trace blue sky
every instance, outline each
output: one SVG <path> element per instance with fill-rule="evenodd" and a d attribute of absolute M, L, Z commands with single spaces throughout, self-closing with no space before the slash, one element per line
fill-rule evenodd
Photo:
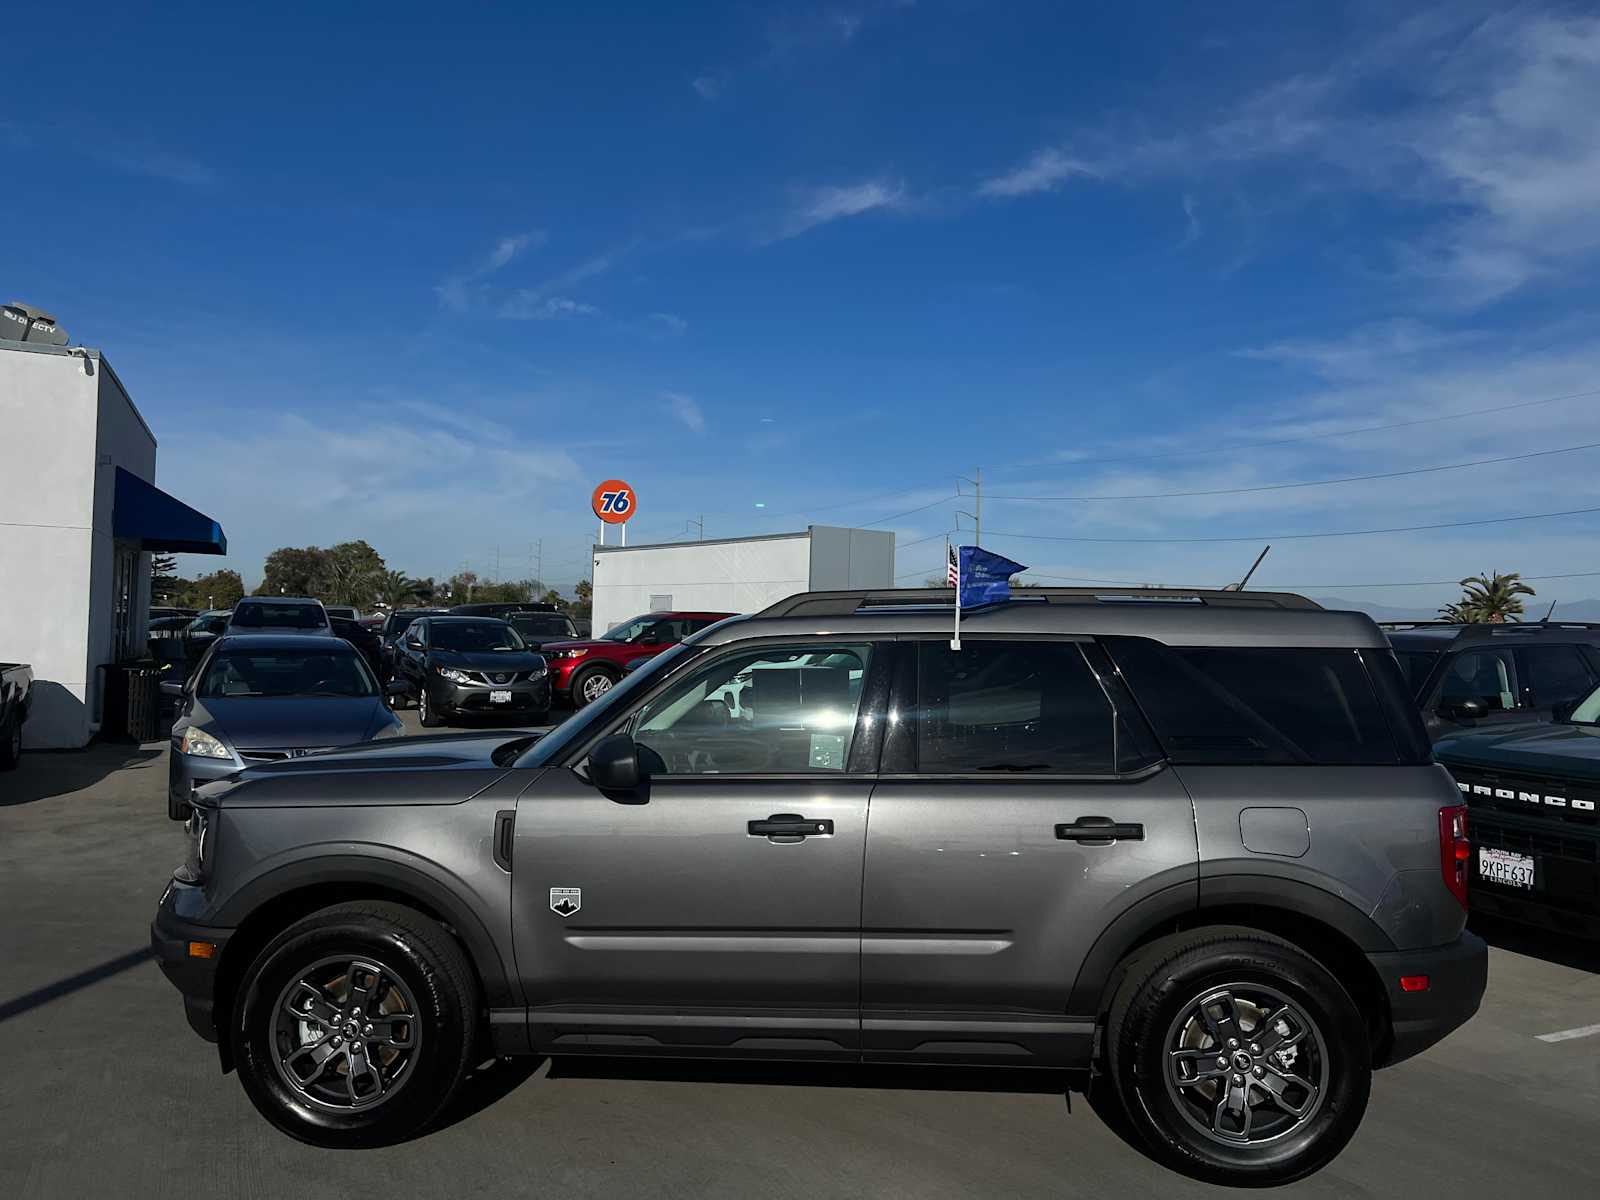
<path fill-rule="evenodd" d="M 938 572 L 957 476 L 985 473 L 985 542 L 1050 578 L 1221 584 L 1243 572 L 1266 535 L 1275 547 L 1256 581 L 1430 609 L 1455 589 L 1329 587 L 1452 579 L 1489 568 L 1542 576 L 1594 572 L 1596 515 L 1340 539 L 1284 535 L 1422 525 L 1600 507 L 1600 448 L 1599 422 L 1600 20 L 1585 6 L 977 3 L 975 1 L 511 6 L 80 6 L 70 35 L 9 37 L 0 52 L 11 104 L 0 126 L 11 234 L 0 257 L 0 287 L 56 314 L 77 340 L 104 348 L 160 439 L 160 485 L 221 519 L 247 582 L 270 548 L 366 537 L 398 568 L 428 573 L 525 574 L 536 538 L 554 583 L 586 570 L 593 483 L 621 475 L 641 496 L 630 540 L 669 540 L 703 512 L 707 537 L 869 521 L 897 531 L 906 583 Z M 1389 473 L 1541 452 L 1540 457 L 1358 483 L 1131 500 L 1030 499 L 1205 492 Z M 1600 595 L 1599 577 L 1540 581 L 1544 598 Z"/>

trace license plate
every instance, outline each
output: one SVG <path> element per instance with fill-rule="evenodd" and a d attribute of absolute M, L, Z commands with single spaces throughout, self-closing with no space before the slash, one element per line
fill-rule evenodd
<path fill-rule="evenodd" d="M 1531 891 L 1534 887 L 1535 865 L 1533 857 L 1491 847 L 1479 847 L 1478 854 L 1479 877 L 1486 881 Z"/>
<path fill-rule="evenodd" d="M 508 690 L 494 690 L 490 692 L 489 697 L 491 703 L 510 703 L 512 699 L 512 692 Z"/>

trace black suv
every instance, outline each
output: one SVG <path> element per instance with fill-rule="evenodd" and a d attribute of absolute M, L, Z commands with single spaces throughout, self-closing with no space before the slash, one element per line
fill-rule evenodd
<path fill-rule="evenodd" d="M 1421 710 L 1430 739 L 1435 740 L 1466 730 L 1548 722 L 1557 705 L 1575 705 L 1600 683 L 1600 624 L 1583 622 L 1545 622 L 1486 624 L 1419 622 L 1382 625 Z"/>

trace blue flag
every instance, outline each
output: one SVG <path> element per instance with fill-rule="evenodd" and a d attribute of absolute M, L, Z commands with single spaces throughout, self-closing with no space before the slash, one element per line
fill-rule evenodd
<path fill-rule="evenodd" d="M 1028 569 L 1023 565 L 976 546 L 962 546 L 959 550 L 960 583 L 959 588 L 959 608 L 970 608 L 1010 599 L 1009 579 L 1014 575 Z"/>

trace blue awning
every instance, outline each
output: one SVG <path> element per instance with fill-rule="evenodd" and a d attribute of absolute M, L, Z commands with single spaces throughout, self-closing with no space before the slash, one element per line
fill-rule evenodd
<path fill-rule="evenodd" d="M 143 551 L 226 555 L 227 543 L 222 528 L 215 520 L 197 511 L 119 466 L 115 472 L 114 502 L 112 522 L 114 537 L 138 542 Z"/>

